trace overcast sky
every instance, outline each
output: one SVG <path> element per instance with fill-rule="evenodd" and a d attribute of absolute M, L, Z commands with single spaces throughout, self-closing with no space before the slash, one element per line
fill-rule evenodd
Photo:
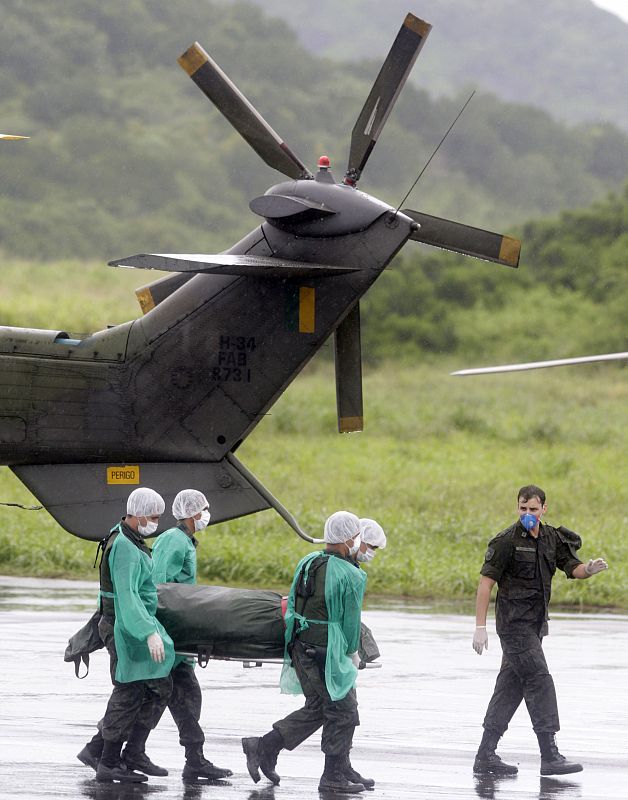
<path fill-rule="evenodd" d="M 625 21 L 628 22 L 628 0 L 593 0 L 594 4 L 601 8 L 611 11 Z"/>

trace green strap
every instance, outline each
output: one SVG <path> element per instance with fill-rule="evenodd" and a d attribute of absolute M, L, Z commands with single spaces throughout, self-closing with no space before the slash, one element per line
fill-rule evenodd
<path fill-rule="evenodd" d="M 108 592 L 103 590 L 99 590 L 99 596 L 102 597 L 106 597 L 111 599 L 115 599 L 115 594 L 111 592 Z"/>
<path fill-rule="evenodd" d="M 310 624 L 330 624 L 328 620 L 323 620 L 309 619 L 303 616 L 295 611 L 294 614 L 295 619 L 299 621 L 299 626 L 296 631 L 296 633 L 300 633 L 308 629 Z"/>

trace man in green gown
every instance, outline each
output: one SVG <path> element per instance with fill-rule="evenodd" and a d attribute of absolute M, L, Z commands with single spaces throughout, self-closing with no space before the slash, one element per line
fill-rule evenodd
<path fill-rule="evenodd" d="M 153 764 L 144 753 L 146 737 L 159 721 L 168 702 L 172 686 L 171 672 L 175 657 L 172 641 L 155 616 L 157 605 L 157 592 L 153 579 L 151 553 L 143 538 L 156 532 L 159 519 L 165 508 L 163 498 L 151 489 L 142 487 L 133 491 L 127 500 L 127 514 L 112 530 L 103 544 L 103 555 L 100 567 L 100 611 L 99 634 L 110 655 L 111 677 L 114 687 L 97 734 L 78 755 L 79 759 L 95 769 L 97 781 L 134 783 L 146 781 L 148 774 L 168 774 L 166 770 Z M 143 769 L 147 774 L 140 773 L 135 769 Z M 120 751 L 127 742 L 124 754 Z"/>
<path fill-rule="evenodd" d="M 255 782 L 260 780 L 259 769 L 276 785 L 281 780 L 275 770 L 278 753 L 284 748 L 292 750 L 322 724 L 321 748 L 325 756 L 325 768 L 319 784 L 319 791 L 342 794 L 364 791 L 365 785 L 347 778 L 346 771 L 354 731 L 359 722 L 355 685 L 359 660 L 358 651 L 360 636 L 361 609 L 367 576 L 357 565 L 355 560 L 360 547 L 360 528 L 358 516 L 341 510 L 327 519 L 324 530 L 325 550 L 306 555 L 297 566 L 289 595 L 286 615 L 285 656 L 280 685 L 283 693 L 304 693 L 306 700 L 303 708 L 274 723 L 271 731 L 262 737 L 245 737 L 242 741 L 249 773 Z"/>
<path fill-rule="evenodd" d="M 178 524 L 160 535 L 152 548 L 154 583 L 178 583 L 195 584 L 197 575 L 196 547 L 198 543 L 194 534 L 205 529 L 210 521 L 210 513 L 207 499 L 201 492 L 193 489 L 186 489 L 179 492 L 173 501 L 172 512 Z M 201 689 L 192 664 L 182 657 L 177 656 L 172 674 L 173 688 L 168 707 L 178 728 L 180 744 L 185 748 L 186 761 L 182 776 L 184 780 L 196 780 L 201 777 L 213 780 L 232 776 L 232 770 L 218 767 L 205 758 L 203 751 L 205 736 L 199 723 L 201 712 L 202 698 Z"/>

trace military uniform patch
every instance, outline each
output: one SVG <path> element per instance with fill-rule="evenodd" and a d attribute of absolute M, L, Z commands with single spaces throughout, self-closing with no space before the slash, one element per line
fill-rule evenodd
<path fill-rule="evenodd" d="M 485 556 L 485 562 L 491 561 L 495 553 L 495 548 L 489 546 L 486 551 Z"/>

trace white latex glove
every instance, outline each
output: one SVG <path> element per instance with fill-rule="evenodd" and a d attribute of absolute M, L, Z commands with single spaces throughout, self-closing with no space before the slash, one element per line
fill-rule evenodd
<path fill-rule="evenodd" d="M 594 559 L 596 560 L 591 559 L 585 566 L 585 573 L 589 576 L 596 574 L 604 570 L 608 569 L 607 563 L 601 558 Z"/>
<path fill-rule="evenodd" d="M 360 669 L 360 657 L 358 651 L 355 652 L 350 654 L 348 654 L 354 666 L 358 669 Z"/>
<path fill-rule="evenodd" d="M 158 663 L 162 663 L 165 659 L 165 653 L 163 641 L 159 634 L 155 632 L 148 636 L 147 640 L 146 640 L 152 660 Z"/>
<path fill-rule="evenodd" d="M 478 655 L 481 655 L 484 649 L 488 649 L 488 636 L 487 632 L 486 627 L 476 627 L 474 633 L 472 646 L 475 651 Z"/>

